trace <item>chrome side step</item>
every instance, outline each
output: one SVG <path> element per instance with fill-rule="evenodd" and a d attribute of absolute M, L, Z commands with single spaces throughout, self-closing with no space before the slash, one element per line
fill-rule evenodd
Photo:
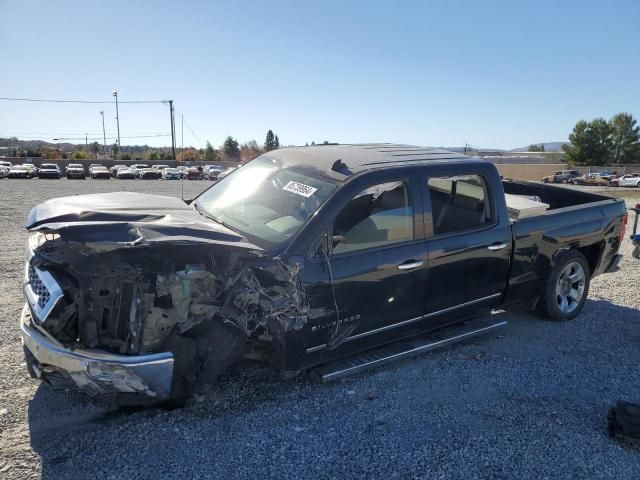
<path fill-rule="evenodd" d="M 444 328 L 430 333 L 425 336 L 400 341 L 320 366 L 310 370 L 309 375 L 316 381 L 324 383 L 341 378 L 366 370 L 381 366 L 396 361 L 414 356 L 468 339 L 507 326 L 507 320 L 497 322 L 486 320 L 484 321 L 473 321 L 463 324 Z"/>

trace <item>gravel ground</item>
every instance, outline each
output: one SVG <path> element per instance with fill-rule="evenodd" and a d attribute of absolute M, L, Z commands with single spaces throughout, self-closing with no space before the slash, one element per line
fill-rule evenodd
<path fill-rule="evenodd" d="M 130 190 L 176 195 L 179 183 L 156 181 L 31 181 L 0 180 L 0 230 L 3 236 L 0 274 L 0 478 L 218 478 L 519 478 L 596 478 L 637 479 L 640 475 L 640 452 L 622 446 L 606 436 L 606 411 L 619 398 L 640 399 L 638 367 L 640 360 L 640 261 L 630 258 L 631 244 L 625 240 L 621 271 L 594 279 L 585 311 L 573 322 L 553 323 L 522 313 L 499 313 L 511 323 L 503 331 L 327 385 L 312 384 L 304 377 L 283 383 L 262 370 L 245 366 L 231 373 L 207 393 L 180 410 L 113 411 L 74 392 L 53 391 L 28 377 L 23 361 L 17 323 L 23 302 L 21 290 L 26 232 L 22 226 L 30 207 L 46 199 L 62 195 L 119 190 Z M 204 182 L 185 182 L 186 198 L 208 185 Z"/>

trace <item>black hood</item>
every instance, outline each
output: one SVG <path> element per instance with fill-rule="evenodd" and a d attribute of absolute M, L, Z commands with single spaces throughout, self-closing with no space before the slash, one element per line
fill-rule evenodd
<path fill-rule="evenodd" d="M 250 243 L 240 234 L 201 215 L 183 201 L 174 197 L 128 192 L 81 195 L 57 198 L 49 200 L 33 208 L 27 217 L 26 228 L 31 231 L 39 230 L 58 233 L 63 240 L 70 242 L 77 242 L 93 244 L 103 244 L 103 248 L 116 248 L 158 243 L 185 244 L 221 244 L 252 250 L 260 250 L 260 248 Z"/>

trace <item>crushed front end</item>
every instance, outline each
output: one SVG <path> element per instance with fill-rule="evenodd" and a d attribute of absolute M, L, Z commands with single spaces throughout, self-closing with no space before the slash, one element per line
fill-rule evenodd
<path fill-rule="evenodd" d="M 160 215 L 147 214 L 144 220 L 108 222 L 95 220 L 102 214 L 78 212 L 83 221 L 62 223 L 34 221 L 37 226 L 29 239 L 24 285 L 26 302 L 21 321 L 22 336 L 29 373 L 55 387 L 75 387 L 95 398 L 120 405 L 148 404 L 170 399 L 180 401 L 190 396 L 198 385 L 213 382 L 240 357 L 262 358 L 277 368 L 281 367 L 285 336 L 289 331 L 301 329 L 306 320 L 306 300 L 300 286 L 299 268 L 265 256 L 224 232 L 209 227 L 199 238 L 192 223 L 185 212 Z"/>

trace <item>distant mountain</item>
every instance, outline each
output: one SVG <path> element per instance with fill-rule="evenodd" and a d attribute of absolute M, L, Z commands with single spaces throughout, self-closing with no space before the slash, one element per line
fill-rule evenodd
<path fill-rule="evenodd" d="M 537 145 L 541 145 L 540 144 L 544 145 L 545 152 L 562 152 L 562 145 L 569 144 L 569 142 L 539 142 L 533 144 Z M 516 148 L 509 151 L 519 151 L 517 152 L 528 151 L 529 145 L 522 147 Z"/>

